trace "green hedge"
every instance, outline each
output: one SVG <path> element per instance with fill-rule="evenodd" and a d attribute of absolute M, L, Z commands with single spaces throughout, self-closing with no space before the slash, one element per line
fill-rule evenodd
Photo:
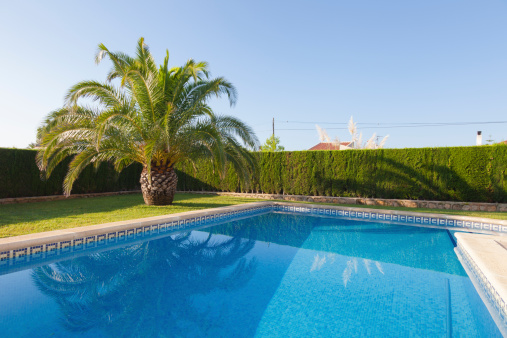
<path fill-rule="evenodd" d="M 477 147 L 426 148 L 334 151 L 307 151 L 258 153 L 258 172 L 248 187 L 241 185 L 233 169 L 229 167 L 221 178 L 209 162 L 203 161 L 197 165 L 197 172 L 189 163 L 177 167 L 179 191 L 221 191 L 279 193 L 302 195 L 364 197 L 487 202 L 507 203 L 507 146 L 483 146 Z M 57 167 L 49 180 L 42 181 L 35 163 L 35 150 L 0 149 L 0 198 L 62 194 L 62 183 L 68 164 L 68 160 Z M 72 193 L 88 193 L 139 189 L 140 165 L 132 165 L 118 175 L 110 165 L 102 164 L 97 171 L 91 167 L 87 168 L 75 184 Z"/>
<path fill-rule="evenodd" d="M 190 165 L 180 166 L 178 189 L 182 190 L 194 191 L 203 190 L 246 192 L 283 193 L 293 195 L 305 195 L 412 199 L 507 203 L 506 183 L 507 167 L 507 146 L 483 146 L 476 147 L 421 148 L 337 151 L 303 151 L 258 153 L 259 170 L 251 185 L 247 188 L 241 186 L 235 173 L 230 169 L 222 179 L 216 174 L 210 164 L 200 163 L 196 173 Z"/>
<path fill-rule="evenodd" d="M 32 150 L 18 149 L 10 149 L 0 148 L 0 198 L 25 197 L 53 195 L 62 194 L 62 182 L 68 167 L 69 159 L 60 164 L 54 171 L 48 180 L 41 180 L 40 172 L 35 162 L 36 151 Z M 110 164 L 102 164 L 97 170 L 91 166 L 86 168 L 74 185 L 72 194 L 132 190 L 140 188 L 139 181 L 140 173 L 143 168 L 139 165 L 133 165 L 127 168 L 120 174 L 116 173 Z"/>

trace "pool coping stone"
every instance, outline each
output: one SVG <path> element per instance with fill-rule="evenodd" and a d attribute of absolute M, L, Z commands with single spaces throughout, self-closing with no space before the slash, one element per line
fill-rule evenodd
<path fill-rule="evenodd" d="M 214 215 L 218 213 L 225 213 L 233 211 L 249 209 L 256 206 L 270 206 L 272 202 L 257 202 L 251 203 L 210 209 L 196 210 L 174 214 L 164 215 L 124 221 L 119 221 L 88 226 L 43 232 L 4 238 L 0 238 L 0 252 L 44 244 L 52 243 L 56 241 L 71 240 L 86 237 L 106 234 L 117 231 L 129 230 L 157 224 L 186 220 L 190 218 L 200 217 Z"/>
<path fill-rule="evenodd" d="M 0 252 L 8 250 L 18 249 L 22 247 L 51 243 L 57 240 L 69 240 L 108 233 L 112 231 L 128 230 L 140 227 L 150 226 L 156 224 L 185 220 L 191 218 L 221 214 L 263 206 L 287 206 L 291 211 L 302 210 L 335 210 L 346 211 L 356 213 L 368 213 L 418 217 L 428 219 L 437 219 L 454 220 L 466 222 L 494 224 L 506 229 L 505 234 L 507 236 L 507 221 L 494 219 L 432 213 L 422 213 L 407 211 L 363 208 L 321 205 L 317 204 L 307 204 L 284 202 L 264 201 L 262 202 L 254 202 L 223 207 L 191 211 L 173 214 L 157 216 L 131 220 L 113 222 L 67 229 L 57 230 L 3 238 L 0 238 Z M 472 231 L 481 230 L 471 228 Z M 497 233 L 497 231 L 491 231 L 491 233 Z"/>
<path fill-rule="evenodd" d="M 37 248 L 41 246 L 41 251 L 47 251 L 45 245 L 70 241 L 71 245 L 75 245 L 74 241 L 82 239 L 86 241 L 101 240 L 97 237 L 135 229 L 142 232 L 152 230 L 153 226 L 159 227 L 164 224 L 168 226 L 181 225 L 182 221 L 192 220 L 200 220 L 204 217 L 232 217 L 238 212 L 256 208 L 269 207 L 276 211 L 284 211 L 315 215 L 348 217 L 352 219 L 395 222 L 415 226 L 429 226 L 451 228 L 457 230 L 480 232 L 498 235 L 507 235 L 507 221 L 501 220 L 454 215 L 393 210 L 321 205 L 317 204 L 307 204 L 273 201 L 262 201 L 215 208 L 190 211 L 173 214 L 93 225 L 87 226 L 36 233 L 12 237 L 0 238 L 0 260 L 17 257 L 11 253 L 8 258 L 6 253 L 17 249 L 18 255 L 29 254 L 22 249 L 33 247 Z"/>

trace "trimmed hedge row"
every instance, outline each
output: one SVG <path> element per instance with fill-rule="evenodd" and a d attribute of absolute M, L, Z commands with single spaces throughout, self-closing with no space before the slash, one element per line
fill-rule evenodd
<path fill-rule="evenodd" d="M 247 187 L 242 185 L 233 169 L 229 167 L 221 178 L 208 161 L 201 161 L 196 172 L 191 164 L 178 165 L 178 190 L 189 191 L 216 191 L 279 193 L 300 195 L 359 197 L 481 202 L 507 203 L 507 146 L 483 146 L 476 147 L 423 148 L 335 151 L 307 151 L 258 153 L 258 172 Z M 36 150 L 0 149 L 0 198 L 52 195 L 62 193 L 62 183 L 68 164 L 68 160 L 57 167 L 50 178 L 44 181 L 40 179 L 40 174 L 35 162 Z M 96 170 L 91 167 L 87 168 L 74 185 L 72 193 L 84 193 L 118 191 L 139 189 L 140 165 L 132 165 L 118 175 L 109 164 L 103 164 Z"/>
<path fill-rule="evenodd" d="M 228 169 L 225 177 L 221 178 L 216 174 L 210 164 L 200 163 L 195 174 L 191 165 L 181 166 L 178 188 L 182 190 L 196 191 L 205 190 L 243 192 L 283 193 L 291 195 L 335 196 L 431 200 L 477 202 L 492 202 L 503 203 L 507 202 L 507 146 L 484 146 L 480 147 L 460 147 L 335 151 L 306 151 L 258 153 L 259 172 L 248 188 L 243 187 L 232 169 Z"/>
<path fill-rule="evenodd" d="M 0 198 L 27 197 L 53 195 L 58 195 L 63 193 L 62 183 L 68 167 L 69 159 L 60 164 L 54 171 L 48 180 L 41 180 L 40 172 L 36 164 L 35 159 L 36 151 L 32 150 L 18 149 L 10 149 L 0 148 Z M 132 165 L 121 172 L 121 174 L 116 173 L 111 165 L 105 164 L 101 164 L 97 170 L 91 166 L 86 168 L 75 183 L 72 190 L 73 194 L 84 193 L 90 193 L 120 191 L 140 189 L 139 179 L 142 168 L 140 165 Z"/>

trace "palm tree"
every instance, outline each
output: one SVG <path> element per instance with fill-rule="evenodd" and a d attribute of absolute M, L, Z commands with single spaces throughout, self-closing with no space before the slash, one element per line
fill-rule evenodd
<path fill-rule="evenodd" d="M 235 104 L 237 96 L 235 87 L 222 77 L 210 78 L 208 63 L 190 60 L 182 67 L 168 68 L 169 54 L 167 50 L 164 63 L 158 67 L 142 37 L 138 43 L 135 57 L 109 51 L 104 45 L 100 43 L 96 59 L 97 64 L 107 57 L 113 64 L 105 82 L 83 81 L 70 88 L 64 107 L 49 114 L 38 132 L 38 137 L 41 147 L 37 155 L 37 164 L 47 178 L 56 166 L 67 156 L 74 156 L 69 165 L 69 169 L 63 183 L 64 193 L 69 196 L 73 184 L 85 167 L 91 164 L 97 166 L 103 161 L 112 162 L 117 172 L 136 161 L 143 165 L 140 181 L 145 203 L 149 205 L 163 205 L 172 204 L 177 182 L 174 166 L 181 161 L 190 161 L 196 170 L 196 159 L 209 158 L 219 173 L 224 173 L 225 163 L 231 163 L 242 181 L 247 182 L 255 169 L 255 158 L 246 148 L 256 149 L 258 142 L 251 128 L 234 117 L 216 115 L 208 104 L 209 98 L 227 95 L 231 107 Z M 83 99 L 88 105 L 82 104 Z"/>

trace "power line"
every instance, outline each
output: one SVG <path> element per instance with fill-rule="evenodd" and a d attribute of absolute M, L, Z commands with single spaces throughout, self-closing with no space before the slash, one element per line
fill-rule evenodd
<path fill-rule="evenodd" d="M 458 126 L 474 125 L 495 124 L 507 124 L 507 121 L 489 121 L 485 122 L 453 122 L 431 123 L 391 123 L 380 123 L 376 124 L 370 123 L 365 123 L 373 126 L 364 126 L 360 128 L 364 129 L 383 129 L 406 128 L 433 127 Z M 310 130 L 316 130 L 313 128 L 279 128 L 276 130 L 291 130 L 295 131 Z M 347 127 L 332 127 L 330 128 L 326 128 L 326 130 L 347 130 Z M 315 122 L 299 122 L 302 123 L 317 123 Z"/>
<path fill-rule="evenodd" d="M 384 125 L 391 126 L 405 126 L 409 125 L 424 126 L 449 125 L 465 125 L 488 124 L 503 124 L 507 123 L 507 121 L 484 121 L 482 122 L 412 122 L 390 123 L 362 123 L 358 122 L 357 125 L 363 125 L 384 126 Z M 306 121 L 279 121 L 282 123 L 286 123 L 309 124 L 325 124 L 344 125 L 348 125 L 348 123 L 324 122 L 312 121 L 314 122 Z"/>

